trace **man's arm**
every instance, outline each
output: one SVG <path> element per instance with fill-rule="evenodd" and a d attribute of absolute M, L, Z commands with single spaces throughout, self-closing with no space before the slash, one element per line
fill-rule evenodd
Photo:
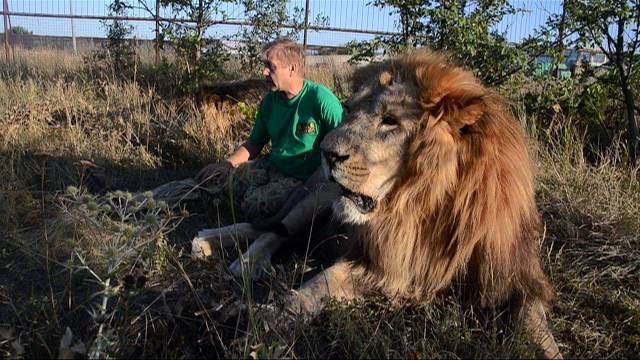
<path fill-rule="evenodd" d="M 234 168 L 247 161 L 254 158 L 259 155 L 264 145 L 257 145 L 247 141 L 223 161 L 210 164 L 203 168 L 196 176 L 199 182 L 204 182 L 214 177 L 218 176 L 227 168 L 232 167 Z"/>
<path fill-rule="evenodd" d="M 236 167 L 245 162 L 251 159 L 253 159 L 259 155 L 264 145 L 257 145 L 247 141 L 242 145 L 233 153 L 224 160 L 228 162 L 234 167 Z"/>
<path fill-rule="evenodd" d="M 318 94 L 320 120 L 322 123 L 322 132 L 321 136 L 325 136 L 329 132 L 339 126 L 342 121 L 343 113 L 343 108 L 341 103 L 337 97 L 328 89 L 326 87 L 322 87 Z"/>

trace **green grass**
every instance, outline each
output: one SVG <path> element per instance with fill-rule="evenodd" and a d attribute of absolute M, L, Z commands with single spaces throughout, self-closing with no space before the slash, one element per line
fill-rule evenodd
<path fill-rule="evenodd" d="M 257 305 L 247 308 L 244 304 L 279 301 L 287 290 L 300 283 L 306 268 L 319 268 L 335 244 L 330 241 L 312 251 L 309 263 L 303 264 L 305 244 L 301 244 L 302 253 L 285 254 L 275 264 L 276 271 L 271 278 L 253 285 L 231 277 L 225 269 L 241 249 L 234 249 L 203 263 L 188 256 L 190 240 L 199 228 L 219 225 L 199 212 L 197 204 L 188 209 L 170 209 L 145 197 L 135 199 L 127 192 L 145 190 L 170 180 L 193 176 L 198 169 L 230 152 L 247 137 L 251 123 L 242 117 L 243 110 L 231 105 L 203 113 L 190 98 L 170 96 L 137 82 L 96 81 L 79 58 L 53 52 L 21 53 L 17 63 L 0 63 L 0 253 L 0 357 L 56 357 L 67 354 L 95 357 L 411 357 L 530 357 L 538 355 L 519 330 L 506 330 L 499 314 L 488 314 L 461 306 L 454 295 L 443 296 L 431 305 L 399 306 L 388 299 L 373 297 L 353 304 L 331 303 L 316 319 L 269 326 L 272 312 Z M 521 120 L 529 128 L 538 169 L 538 202 L 545 226 L 541 259 L 559 295 L 549 322 L 565 357 L 637 357 L 640 350 L 640 187 L 638 173 L 623 165 L 623 148 L 618 147 L 590 162 L 583 155 L 590 145 L 570 126 L 540 130 L 534 126 L 537 114 L 520 114 Z M 341 97 L 347 96 L 348 69 L 327 65 L 309 69 L 308 77 L 332 87 Z"/>

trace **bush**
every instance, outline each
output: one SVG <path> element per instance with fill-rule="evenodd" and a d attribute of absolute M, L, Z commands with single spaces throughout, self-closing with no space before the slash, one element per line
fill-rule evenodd
<path fill-rule="evenodd" d="M 136 50 L 134 45 L 129 38 L 132 32 L 132 26 L 128 25 L 122 21 L 114 19 L 111 23 L 103 22 L 103 24 L 107 29 L 107 43 L 102 45 L 101 49 L 93 52 L 85 59 L 85 63 L 88 65 L 93 76 L 99 79 L 106 80 L 111 79 L 124 80 L 134 78 L 136 70 Z M 113 0 L 109 7 L 109 16 L 125 16 L 128 9 L 132 8 L 123 0 Z"/>
<path fill-rule="evenodd" d="M 506 16 L 518 12 L 505 0 L 477 2 L 475 7 L 466 7 L 466 1 L 435 0 L 431 1 L 409 0 L 374 0 L 373 6 L 391 9 L 391 14 L 396 13 L 400 16 L 401 35 L 380 36 L 370 41 L 349 43 L 352 53 L 352 61 L 370 60 L 376 53 L 394 54 L 409 48 L 424 47 L 445 51 L 450 54 L 455 61 L 471 70 L 488 85 L 501 84 L 512 74 L 522 69 L 527 60 L 525 52 L 509 44 L 504 35 L 492 29 Z"/>

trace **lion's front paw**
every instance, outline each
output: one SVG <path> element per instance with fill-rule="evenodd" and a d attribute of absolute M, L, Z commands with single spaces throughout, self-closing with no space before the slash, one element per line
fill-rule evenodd
<path fill-rule="evenodd" d="M 286 312 L 295 316 L 311 317 L 319 311 L 319 304 L 310 297 L 306 295 L 301 291 L 291 290 L 291 291 L 285 302 L 285 308 Z"/>

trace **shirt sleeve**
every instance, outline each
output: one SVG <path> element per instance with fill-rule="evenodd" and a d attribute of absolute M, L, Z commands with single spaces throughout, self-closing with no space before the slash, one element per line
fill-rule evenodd
<path fill-rule="evenodd" d="M 267 127 L 266 121 L 268 117 L 267 112 L 267 104 L 269 96 L 265 96 L 261 102 L 257 111 L 253 128 L 249 138 L 249 142 L 255 145 L 259 146 L 263 146 L 269 142 L 270 138 Z"/>
<path fill-rule="evenodd" d="M 323 88 L 319 95 L 320 101 L 320 115 L 322 120 L 323 130 L 322 128 L 323 135 L 325 135 L 332 130 L 339 126 L 342 121 L 343 109 L 339 100 L 328 88 Z"/>

